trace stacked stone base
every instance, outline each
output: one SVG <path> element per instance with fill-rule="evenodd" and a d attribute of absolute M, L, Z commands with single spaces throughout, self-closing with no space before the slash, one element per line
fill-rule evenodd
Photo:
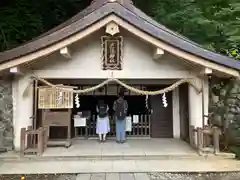
<path fill-rule="evenodd" d="M 12 85 L 11 81 L 5 80 L 0 80 L 0 132 L 0 152 L 3 151 L 7 150 L 8 151 L 13 149 L 13 108 L 12 89 Z"/>

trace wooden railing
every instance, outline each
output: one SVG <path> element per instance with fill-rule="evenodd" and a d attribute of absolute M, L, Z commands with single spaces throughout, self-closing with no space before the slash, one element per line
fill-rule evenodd
<path fill-rule="evenodd" d="M 42 155 L 44 151 L 47 146 L 48 137 L 47 133 L 47 129 L 42 127 L 34 131 L 30 125 L 27 129 L 25 128 L 21 128 L 21 134 L 20 151 L 21 155 L 26 155 L 24 154 L 30 153 L 40 155 Z"/>
<path fill-rule="evenodd" d="M 132 130 L 131 132 L 127 132 L 127 136 L 130 137 L 149 137 L 150 135 L 151 119 L 151 115 L 145 114 L 141 115 L 139 115 L 139 122 L 136 124 L 132 123 Z M 87 126 L 86 127 L 76 128 L 75 131 L 75 137 L 86 137 L 84 138 L 93 137 L 98 137 L 96 133 L 96 123 L 97 119 L 96 115 L 92 115 L 92 119 L 91 117 L 87 122 Z M 115 137 L 116 135 L 115 121 L 113 116 L 112 118 L 110 115 L 110 132 L 108 133 L 108 137 Z"/>
<path fill-rule="evenodd" d="M 214 127 L 210 128 L 211 127 L 206 126 L 203 128 L 197 127 L 196 129 L 194 126 L 190 126 L 189 135 L 190 133 L 190 145 L 195 148 L 196 148 L 199 154 L 201 154 L 204 152 L 204 148 L 205 148 L 212 145 L 214 153 L 216 154 L 220 152 L 219 142 L 220 140 L 221 131 L 218 127 Z"/>

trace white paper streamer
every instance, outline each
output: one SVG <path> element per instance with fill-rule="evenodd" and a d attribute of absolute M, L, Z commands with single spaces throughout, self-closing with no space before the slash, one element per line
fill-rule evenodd
<path fill-rule="evenodd" d="M 148 106 L 148 95 L 146 95 L 145 102 L 146 109 L 150 108 Z"/>
<path fill-rule="evenodd" d="M 76 108 L 79 108 L 80 106 L 80 102 L 79 95 L 77 93 L 75 96 L 75 102 Z"/>
<path fill-rule="evenodd" d="M 166 108 L 168 105 L 167 100 L 165 92 L 162 96 L 162 102 L 164 107 Z"/>

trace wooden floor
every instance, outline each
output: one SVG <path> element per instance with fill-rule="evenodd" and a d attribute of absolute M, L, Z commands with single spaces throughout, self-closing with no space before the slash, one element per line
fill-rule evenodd
<path fill-rule="evenodd" d="M 45 157 L 65 157 L 72 156 L 70 157 L 79 156 L 124 156 L 162 156 L 160 155 L 167 156 L 175 156 L 177 155 L 182 156 L 186 155 L 198 156 L 195 150 L 190 147 L 190 145 L 183 141 L 176 139 L 132 139 L 123 144 L 118 144 L 113 140 L 109 140 L 104 143 L 100 143 L 96 140 L 76 140 L 72 142 L 72 146 L 68 148 L 62 147 L 48 147 L 45 151 L 43 155 Z"/>

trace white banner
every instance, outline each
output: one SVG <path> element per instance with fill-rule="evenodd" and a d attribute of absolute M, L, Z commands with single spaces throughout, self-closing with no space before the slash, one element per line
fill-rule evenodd
<path fill-rule="evenodd" d="M 131 116 L 129 116 L 127 117 L 126 118 L 125 131 L 130 132 L 132 131 L 132 120 Z"/>
<path fill-rule="evenodd" d="M 139 122 L 139 115 L 133 115 L 133 122 L 134 124 L 138 124 Z"/>
<path fill-rule="evenodd" d="M 85 127 L 86 125 L 86 118 L 80 118 L 82 117 L 78 118 L 80 117 L 74 117 L 74 127 Z"/>

